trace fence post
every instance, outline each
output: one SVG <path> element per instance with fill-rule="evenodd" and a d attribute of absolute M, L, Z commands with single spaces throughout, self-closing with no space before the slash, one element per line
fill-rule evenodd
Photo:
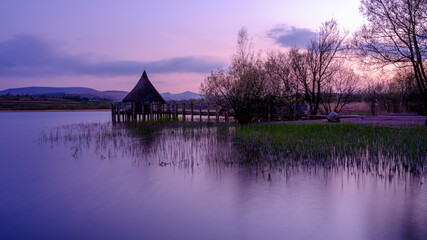
<path fill-rule="evenodd" d="M 207 108 L 208 123 L 210 120 L 210 103 L 208 103 Z"/>
<path fill-rule="evenodd" d="M 149 105 L 150 117 L 150 121 L 154 120 L 153 119 L 153 104 L 151 101 Z"/>
<path fill-rule="evenodd" d="M 144 107 L 145 109 L 144 104 L 143 102 L 141 105 L 141 119 L 143 123 L 145 120 L 145 116 L 144 109 L 145 111 Z"/>
<path fill-rule="evenodd" d="M 187 121 L 186 120 L 185 117 L 186 119 L 185 114 L 186 114 L 185 111 L 185 103 L 181 104 L 183 105 L 182 108 L 183 121 Z"/>
<path fill-rule="evenodd" d="M 199 112 L 200 116 L 199 120 L 201 123 L 202 119 L 202 103 L 200 103 Z"/>
<path fill-rule="evenodd" d="M 135 121 L 136 115 L 136 110 L 135 112 L 136 108 L 135 110 L 136 105 L 135 107 L 135 102 L 132 102 L 132 121 Z"/>
<path fill-rule="evenodd" d="M 193 102 L 191 102 L 191 122 L 193 122 L 194 118 L 194 113 L 193 106 Z"/>
<path fill-rule="evenodd" d="M 115 108 L 114 103 L 115 105 L 114 101 L 111 105 L 111 111 L 112 117 L 112 121 L 114 124 L 116 119 L 115 118 Z"/>

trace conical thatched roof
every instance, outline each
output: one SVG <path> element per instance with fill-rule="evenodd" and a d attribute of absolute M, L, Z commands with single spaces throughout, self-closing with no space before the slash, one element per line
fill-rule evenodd
<path fill-rule="evenodd" d="M 144 71 L 140 79 L 137 84 L 134 88 L 122 101 L 125 102 L 135 102 L 139 103 L 156 102 L 154 101 L 165 103 L 165 101 L 162 97 L 154 87 L 149 80 L 145 70 Z"/>

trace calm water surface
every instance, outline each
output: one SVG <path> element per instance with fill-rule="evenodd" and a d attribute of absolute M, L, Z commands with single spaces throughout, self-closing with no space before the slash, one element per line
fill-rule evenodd
<path fill-rule="evenodd" d="M 151 131 L 146 133 L 147 137 L 133 137 L 130 129 L 127 136 L 109 138 L 69 133 L 74 127 L 56 128 L 64 125 L 84 123 L 97 123 L 90 125 L 75 125 L 83 129 L 87 126 L 97 126 L 100 131 L 111 132 L 113 127 L 109 124 L 110 112 L 45 112 L 41 113 L 0 113 L 0 239 L 427 239 L 427 185 L 424 178 L 406 176 L 390 180 L 375 175 L 346 170 L 296 169 L 292 172 L 255 170 L 240 164 L 230 164 L 230 159 L 237 153 L 232 144 L 217 137 L 215 128 L 205 128 L 188 132 L 182 129 Z M 64 135 L 56 137 L 57 132 Z"/>

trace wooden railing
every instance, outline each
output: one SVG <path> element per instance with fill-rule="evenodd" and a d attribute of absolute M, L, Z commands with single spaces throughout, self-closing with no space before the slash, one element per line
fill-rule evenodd
<path fill-rule="evenodd" d="M 228 122 L 232 117 L 228 117 L 228 111 L 222 111 L 220 107 L 211 103 L 202 103 L 198 104 L 182 102 L 173 102 L 164 104 L 155 102 L 147 104 L 132 103 L 114 102 L 112 105 L 112 122 L 149 121 L 169 120 L 180 121 L 205 121 Z M 310 116 L 309 108 L 305 105 L 297 106 L 287 106 L 277 107 L 277 105 L 273 111 L 270 105 L 265 105 L 265 119 L 262 121 L 277 121 L 303 119 L 314 119 L 321 116 Z M 288 112 L 292 109 L 291 113 Z"/>
<path fill-rule="evenodd" d="M 226 121 L 230 120 L 226 113 L 222 113 L 221 109 L 217 105 L 205 103 L 201 104 L 197 104 L 181 102 L 176 102 L 163 104 L 154 102 L 147 104 L 113 102 L 112 105 L 112 121 L 115 122 L 143 121 L 153 121 L 165 119 L 169 119 L 179 121 L 202 121 L 204 120 L 209 121 L 213 120 L 217 122 L 222 121 Z"/>

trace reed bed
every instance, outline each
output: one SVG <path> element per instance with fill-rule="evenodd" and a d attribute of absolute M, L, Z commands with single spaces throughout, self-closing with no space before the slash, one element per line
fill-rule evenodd
<path fill-rule="evenodd" d="M 370 173 L 390 177 L 406 174 L 427 176 L 427 131 L 423 126 L 363 125 L 349 123 L 335 124 L 258 124 L 242 126 L 201 122 L 187 123 L 166 121 L 161 122 L 102 124 L 97 123 L 68 125 L 42 133 L 39 140 L 53 144 L 64 143 L 70 150 L 70 154 L 77 159 L 81 154 L 89 153 L 101 159 L 131 158 L 135 164 L 142 164 L 168 166 L 178 165 L 189 166 L 241 166 L 256 173 L 269 174 L 275 172 L 282 172 L 288 174 L 299 169 L 341 169 L 351 172 Z"/>
<path fill-rule="evenodd" d="M 246 155 L 245 160 L 253 165 L 263 164 L 288 166 L 303 165 L 320 165 L 327 168 L 340 166 L 348 168 L 357 168 L 363 171 L 376 172 L 381 174 L 392 175 L 403 172 L 407 172 L 417 175 L 426 175 L 427 132 L 425 127 L 412 125 L 407 126 L 383 125 L 362 125 L 349 123 L 337 124 L 328 124 L 316 123 L 314 124 L 257 124 L 244 126 L 235 129 L 232 135 L 233 142 Z"/>
<path fill-rule="evenodd" d="M 41 143 L 49 143 L 53 145 L 60 143 L 65 145 L 70 150 L 70 154 L 75 158 L 85 153 L 89 153 L 102 159 L 132 159 L 135 164 L 142 164 L 167 166 L 176 165 L 184 165 L 193 166 L 203 164 L 211 164 L 215 162 L 227 163 L 237 155 L 233 153 L 232 145 L 229 139 L 228 125 L 224 124 L 214 124 L 203 122 L 198 123 L 166 122 L 147 122 L 143 123 L 139 122 L 119 123 L 114 124 L 108 123 L 103 123 L 75 124 L 58 127 L 42 133 L 38 138 Z"/>

